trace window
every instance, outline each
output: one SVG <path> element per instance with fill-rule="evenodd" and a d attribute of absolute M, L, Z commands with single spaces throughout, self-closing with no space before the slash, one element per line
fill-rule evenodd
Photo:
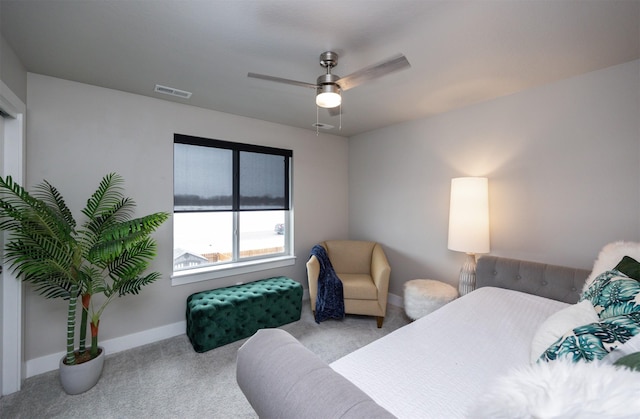
<path fill-rule="evenodd" d="M 219 271 L 234 268 L 252 266 L 262 269 L 261 262 L 267 262 L 292 256 L 290 174 L 292 151 L 281 149 L 174 134 L 174 275 Z"/>

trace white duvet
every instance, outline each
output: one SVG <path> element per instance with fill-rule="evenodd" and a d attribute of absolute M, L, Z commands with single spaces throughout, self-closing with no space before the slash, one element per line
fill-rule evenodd
<path fill-rule="evenodd" d="M 491 385 L 492 381 L 515 367 L 529 364 L 531 342 L 538 326 L 548 317 L 569 304 L 515 291 L 486 286 L 460 298 L 436 311 L 332 363 L 331 367 L 354 383 L 388 411 L 400 418 L 446 418 L 467 416 L 468 410 Z"/>

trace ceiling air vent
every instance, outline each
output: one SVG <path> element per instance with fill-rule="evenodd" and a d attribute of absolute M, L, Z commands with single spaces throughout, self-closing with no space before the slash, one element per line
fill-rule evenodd
<path fill-rule="evenodd" d="M 185 99 L 189 99 L 193 93 L 169 87 L 156 84 L 154 90 L 155 92 L 169 95 L 182 98 Z"/>

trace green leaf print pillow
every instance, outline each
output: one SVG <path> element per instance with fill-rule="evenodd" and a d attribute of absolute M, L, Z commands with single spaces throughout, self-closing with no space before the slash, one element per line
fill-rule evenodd
<path fill-rule="evenodd" d="M 549 347 L 541 356 L 539 361 L 551 361 L 567 356 L 575 362 L 581 360 L 590 361 L 602 359 L 606 355 L 627 341 L 640 332 L 640 311 L 607 318 L 599 322 L 580 326 L 565 334 Z"/>
<path fill-rule="evenodd" d="M 592 284 L 581 296 L 580 301 L 587 299 L 591 301 L 598 315 L 602 319 L 636 312 L 640 312 L 640 282 L 627 276 L 614 268 L 599 275 Z"/>

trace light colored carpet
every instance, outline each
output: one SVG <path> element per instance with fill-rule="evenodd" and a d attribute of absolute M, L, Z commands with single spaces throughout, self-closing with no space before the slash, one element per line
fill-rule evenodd
<path fill-rule="evenodd" d="M 253 418 L 257 417 L 237 385 L 235 377 L 236 352 L 245 340 L 232 343 L 201 354 L 194 351 L 185 334 L 163 341 L 107 356 L 102 377 L 95 387 L 83 394 L 72 396 L 66 395 L 59 384 L 57 370 L 27 379 L 21 392 L 0 398 L 0 418 L 102 418 L 173 418 L 196 417 L 221 418 Z M 349 315 L 342 321 L 328 320 L 317 325 L 313 320 L 308 301 L 304 301 L 301 320 L 282 327 L 325 361 L 329 363 L 409 323 L 408 319 L 401 308 L 389 305 L 383 327 L 377 330 L 375 318 Z"/>

